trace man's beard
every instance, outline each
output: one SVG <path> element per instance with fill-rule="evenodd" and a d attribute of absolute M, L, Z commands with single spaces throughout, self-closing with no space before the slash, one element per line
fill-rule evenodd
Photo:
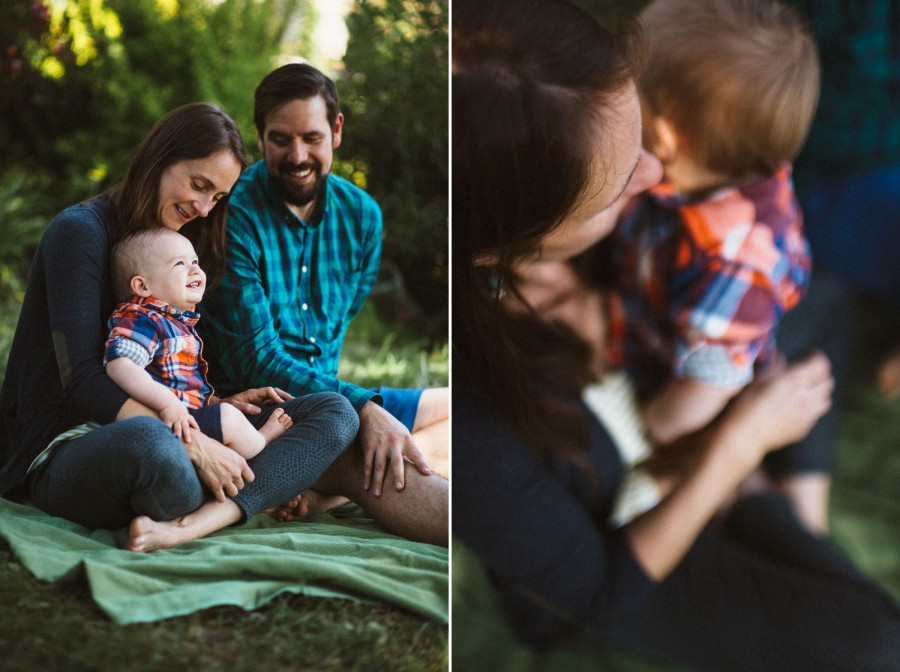
<path fill-rule="evenodd" d="M 316 200 L 321 191 L 324 179 L 321 173 L 321 165 L 317 162 L 305 162 L 299 165 L 283 162 L 279 167 L 278 177 L 273 181 L 282 199 L 290 205 L 299 206 L 304 206 Z M 310 168 L 315 179 L 311 183 L 304 185 L 296 185 L 289 181 L 288 173 L 293 170 L 301 170 Z"/>

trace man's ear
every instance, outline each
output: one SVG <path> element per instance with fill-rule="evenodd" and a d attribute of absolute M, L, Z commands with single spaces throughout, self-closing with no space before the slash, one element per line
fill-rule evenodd
<path fill-rule="evenodd" d="M 264 149 L 264 143 L 263 138 L 257 131 L 257 145 L 259 152 L 263 155 L 265 154 Z"/>
<path fill-rule="evenodd" d="M 663 164 L 673 160 L 678 156 L 679 143 L 677 134 L 673 126 L 666 117 L 657 116 L 652 118 L 651 122 L 654 146 L 646 148 L 657 156 Z"/>
<path fill-rule="evenodd" d="M 342 131 L 344 119 L 343 114 L 339 113 L 336 118 L 333 130 L 333 149 L 336 149 L 340 146 L 342 137 Z"/>
<path fill-rule="evenodd" d="M 135 275 L 130 282 L 130 286 L 133 293 L 144 298 L 151 296 L 151 291 L 147 282 L 143 276 Z"/>

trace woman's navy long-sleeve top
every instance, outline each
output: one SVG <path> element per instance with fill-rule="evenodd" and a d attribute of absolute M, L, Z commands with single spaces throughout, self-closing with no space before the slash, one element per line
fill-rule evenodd
<path fill-rule="evenodd" d="M 453 380 L 453 509 L 452 523 L 454 537 L 470 548 L 486 566 L 497 585 L 520 638 L 534 645 L 542 645 L 568 627 L 599 632 L 621 611 L 641 600 L 656 586 L 639 565 L 621 531 L 613 531 L 606 524 L 622 472 L 622 464 L 612 439 L 585 406 L 585 420 L 590 423 L 589 458 L 597 479 L 594 483 L 579 467 L 561 458 L 551 467 L 537 457 L 532 449 L 499 421 L 467 389 L 465 382 Z"/>
<path fill-rule="evenodd" d="M 89 419 L 104 423 L 112 422 L 127 398 L 126 394 L 106 376 L 102 363 L 106 319 L 113 307 L 109 285 L 109 197 L 102 196 L 68 208 L 52 220 L 42 237 L 34 258 L 0 396 L 0 495 L 5 495 L 22 481 L 32 460 L 59 433 Z"/>

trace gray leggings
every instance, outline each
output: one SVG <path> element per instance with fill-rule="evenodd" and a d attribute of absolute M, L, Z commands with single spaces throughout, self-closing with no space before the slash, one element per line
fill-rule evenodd
<path fill-rule="evenodd" d="M 210 494 L 203 486 L 181 443 L 159 419 L 146 417 L 134 417 L 109 424 L 59 446 L 50 459 L 28 482 L 31 501 L 42 510 L 92 528 L 117 529 L 128 525 L 135 516 L 142 515 L 161 521 L 174 519 L 197 509 Z M 347 399 L 330 391 L 298 397 L 281 404 L 295 425 L 248 462 L 255 476 L 233 499 L 243 511 L 245 520 L 264 509 L 284 502 L 314 484 L 328 467 L 351 443 L 358 430 L 358 415 Z M 276 407 L 272 405 L 250 420 L 258 428 Z"/>

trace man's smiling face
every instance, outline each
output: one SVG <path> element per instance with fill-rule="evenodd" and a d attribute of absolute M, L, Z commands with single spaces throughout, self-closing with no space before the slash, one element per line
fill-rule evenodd
<path fill-rule="evenodd" d="M 304 213 L 304 220 L 313 209 L 325 179 L 333 165 L 333 150 L 340 146 L 343 117 L 339 114 L 333 130 L 329 124 L 325 100 L 319 95 L 312 98 L 294 100 L 276 108 L 267 116 L 263 135 L 259 140 L 259 148 L 262 152 L 270 175 L 281 197 L 295 212 Z"/>

